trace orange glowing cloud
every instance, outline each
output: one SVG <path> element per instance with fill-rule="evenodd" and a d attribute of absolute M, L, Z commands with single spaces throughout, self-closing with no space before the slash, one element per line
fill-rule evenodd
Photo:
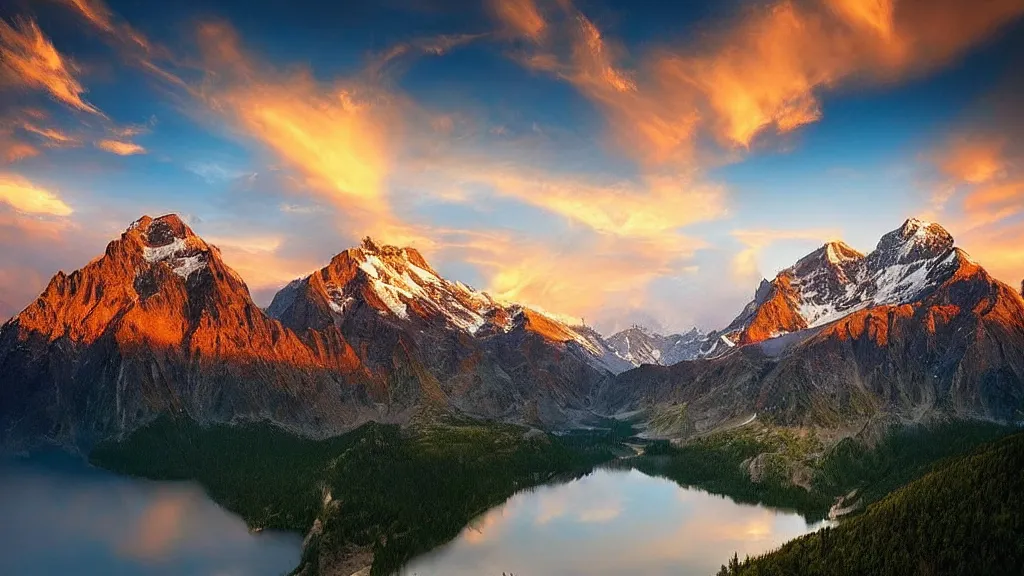
<path fill-rule="evenodd" d="M 96 147 L 106 151 L 117 155 L 126 156 L 141 154 L 146 153 L 146 149 L 139 145 L 131 142 L 108 139 L 103 139 L 95 142 Z"/>
<path fill-rule="evenodd" d="M 213 236 L 205 238 L 209 243 L 218 247 L 225 262 L 244 278 L 249 288 L 253 290 L 265 290 L 278 288 L 323 266 L 323 262 L 319 262 L 311 258 L 284 257 L 279 253 L 284 239 L 277 236 L 229 236 L 223 237 Z"/>
<path fill-rule="evenodd" d="M 975 137 L 971 138 L 958 138 L 951 142 L 947 149 L 940 152 L 936 160 L 939 167 L 945 174 L 955 179 L 972 184 L 981 184 L 992 180 L 1003 173 L 1007 166 L 1007 161 L 1004 157 L 1003 153 L 1006 143 L 1004 138 L 988 138 Z"/>
<path fill-rule="evenodd" d="M 1024 213 L 1024 180 L 1014 180 L 976 188 L 970 191 L 964 198 L 963 204 L 965 215 L 972 228 L 983 225 L 1001 221 L 1011 217 Z"/>
<path fill-rule="evenodd" d="M 498 19 L 505 24 L 511 34 L 528 38 L 535 41 L 540 39 L 548 25 L 534 0 L 492 0 L 490 4 L 493 12 Z"/>
<path fill-rule="evenodd" d="M 585 225 L 597 232 L 616 236 L 666 240 L 667 245 L 679 239 L 679 244 L 687 244 L 678 236 L 679 229 L 694 223 L 716 219 L 727 214 L 725 192 L 721 187 L 695 183 L 684 177 L 648 177 L 638 184 L 629 181 L 601 183 L 576 176 L 563 176 L 532 171 L 495 168 L 481 170 L 467 165 L 455 170 L 453 177 L 465 182 L 484 184 L 491 187 L 498 195 L 511 197 Z"/>
<path fill-rule="evenodd" d="M 69 216 L 73 211 L 57 194 L 37 186 L 27 179 L 16 174 L 6 173 L 0 173 L 0 202 L 4 203 L 21 213 L 54 216 Z"/>
<path fill-rule="evenodd" d="M 1017 288 L 1024 277 L 1024 223 L 1020 219 L 997 226 L 984 226 L 975 228 L 957 236 L 957 242 L 992 275 Z"/>
<path fill-rule="evenodd" d="M 515 25 L 514 17 L 500 12 L 496 14 L 506 26 L 537 42 L 538 48 L 514 55 L 526 66 L 555 74 L 569 82 L 606 111 L 613 141 L 646 165 L 692 160 L 695 140 L 704 132 L 726 147 L 748 148 L 760 134 L 770 131 L 785 133 L 820 119 L 823 114 L 818 94 L 850 80 L 888 81 L 921 74 L 942 65 L 998 31 L 1000 27 L 1024 14 L 1024 4 L 1016 0 L 999 0 L 973 5 L 953 0 L 908 0 L 897 4 L 892 0 L 820 0 L 816 3 L 781 0 L 769 5 L 751 8 L 735 20 L 708 33 L 691 46 L 661 48 L 640 59 L 637 71 L 628 71 L 615 65 L 624 58 L 584 15 L 568 6 L 565 18 L 543 21 L 550 32 L 540 39 Z"/>
<path fill-rule="evenodd" d="M 688 273 L 687 259 L 692 256 L 694 248 L 683 243 L 670 247 L 654 241 L 595 235 L 579 237 L 568 243 L 548 243 L 500 232 L 462 232 L 447 234 L 439 251 L 442 261 L 447 256 L 475 265 L 482 271 L 486 280 L 485 289 L 498 299 L 519 302 L 543 310 L 561 313 L 570 318 L 593 318 L 611 304 L 624 307 L 641 305 L 647 298 L 647 286 L 653 279 Z M 600 290 L 581 290 L 581 286 L 599 286 Z"/>
<path fill-rule="evenodd" d="M 76 71 L 73 65 L 64 59 L 49 40 L 42 33 L 34 20 L 19 18 L 12 25 L 0 19 L 0 72 L 5 80 L 12 85 L 46 91 L 55 99 L 75 109 L 103 116 L 101 112 L 82 98 L 85 90 L 75 76 Z"/>
<path fill-rule="evenodd" d="M 88 23 L 104 34 L 105 39 L 120 51 L 125 59 L 164 82 L 174 85 L 179 88 L 187 88 L 187 84 L 178 76 L 170 72 L 161 64 L 156 64 L 157 60 L 174 62 L 169 51 L 165 48 L 149 41 L 146 36 L 117 17 L 102 0 L 63 0 L 69 6 Z"/>
<path fill-rule="evenodd" d="M 34 134 L 44 139 L 52 146 L 73 146 L 79 143 L 77 139 L 61 132 L 54 128 L 41 127 L 29 122 L 24 122 L 21 127 L 26 131 Z"/>
<path fill-rule="evenodd" d="M 199 28 L 200 42 L 210 75 L 200 94 L 211 109 L 227 118 L 242 132 L 260 142 L 302 176 L 306 186 L 329 199 L 376 236 L 386 236 L 385 227 L 396 233 L 402 228 L 390 212 L 386 196 L 385 181 L 392 166 L 392 131 L 396 129 L 399 113 L 389 96 L 353 82 L 322 85 L 305 69 L 278 74 L 269 63 L 256 62 L 243 51 L 233 30 L 225 25 L 208 23 Z"/>

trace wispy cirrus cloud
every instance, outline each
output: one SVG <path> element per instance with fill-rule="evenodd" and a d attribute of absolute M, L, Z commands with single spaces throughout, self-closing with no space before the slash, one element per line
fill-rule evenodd
<path fill-rule="evenodd" d="M 1024 15 L 1024 5 L 1015 0 L 994 0 L 973 6 L 959 1 L 825 0 L 814 2 L 779 1 L 750 7 L 742 14 L 711 29 L 692 44 L 662 46 L 639 58 L 635 70 L 622 68 L 623 50 L 605 37 L 585 15 L 566 2 L 520 0 L 527 7 L 511 12 L 495 1 L 495 13 L 502 24 L 538 45 L 513 55 L 528 67 L 556 74 L 572 84 L 607 112 L 612 140 L 644 162 L 675 162 L 692 159 L 696 141 L 705 134 L 725 148 L 747 149 L 760 134 L 789 132 L 823 117 L 820 94 L 844 83 L 890 81 L 920 75 L 944 64 L 996 33 L 1000 27 Z M 526 13 L 543 20 L 527 28 L 516 24 Z M 551 7 L 546 21 L 538 5 Z M 534 31 L 548 30 L 543 37 Z"/>
<path fill-rule="evenodd" d="M 89 24 L 102 33 L 106 39 L 118 49 L 122 56 L 129 62 L 162 81 L 179 88 L 186 88 L 186 82 L 168 68 L 181 65 L 174 60 L 170 50 L 151 41 L 141 32 L 120 18 L 101 0 L 60 0 L 71 8 Z"/>
<path fill-rule="evenodd" d="M 74 210 L 64 202 L 57 193 L 46 189 L 17 174 L 9 173 L 0 173 L 0 202 L 5 203 L 19 212 L 26 214 L 56 216 L 69 216 Z"/>
<path fill-rule="evenodd" d="M 402 236 L 402 226 L 392 213 L 387 198 L 386 180 L 394 157 L 393 134 L 402 111 L 390 95 L 354 80 L 343 80 L 333 83 L 320 83 L 306 70 L 279 71 L 267 62 L 260 62 L 245 52 L 235 31 L 225 23 L 208 22 L 199 27 L 199 41 L 208 75 L 198 92 L 198 98 L 241 133 L 260 143 L 301 175 L 309 189 L 339 204 L 367 234 L 377 227 L 383 237 L 387 230 Z"/>
<path fill-rule="evenodd" d="M 121 156 L 126 156 L 137 155 L 146 153 L 146 149 L 138 144 L 132 142 L 112 139 L 102 139 L 95 142 L 96 147 L 111 153 Z"/>
<path fill-rule="evenodd" d="M 104 117 L 102 112 L 84 99 L 85 89 L 77 78 L 77 70 L 72 62 L 63 57 L 43 33 L 35 21 L 29 18 L 16 18 L 11 24 L 0 18 L 0 73 L 8 85 L 30 89 L 43 90 L 56 100 L 74 109 Z"/>
<path fill-rule="evenodd" d="M 925 156 L 926 168 L 937 175 L 932 181 L 935 214 L 950 230 L 964 248 L 996 277 L 1015 285 L 1024 274 L 1024 253 L 1021 249 L 1021 231 L 1024 227 L 1024 146 L 1017 137 L 1024 128 L 1024 82 L 1013 74 L 973 104 L 945 138 Z"/>
<path fill-rule="evenodd" d="M 80 141 L 75 137 L 63 132 L 57 128 L 52 127 L 40 126 L 30 121 L 26 121 L 21 124 L 22 129 L 39 137 L 44 140 L 47 145 L 56 147 L 75 146 L 79 145 Z"/>

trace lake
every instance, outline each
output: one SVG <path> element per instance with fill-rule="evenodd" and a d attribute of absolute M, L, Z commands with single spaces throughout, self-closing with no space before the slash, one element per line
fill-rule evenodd
<path fill-rule="evenodd" d="M 636 471 L 600 469 L 584 478 L 564 484 L 546 486 L 514 496 L 503 505 L 486 513 L 465 529 L 454 542 L 412 562 L 403 572 L 403 576 L 499 576 L 503 573 L 518 576 L 605 575 L 690 576 L 712 576 L 737 551 L 741 558 L 766 552 L 795 537 L 818 529 L 796 514 L 759 506 L 738 504 L 729 499 L 693 489 L 685 489 L 668 480 L 648 476 Z"/>
<path fill-rule="evenodd" d="M 522 492 L 478 518 L 451 543 L 415 560 L 402 571 L 403 576 L 499 576 L 503 572 L 520 576 L 551 576 L 584 574 L 689 575 L 711 576 L 736 551 L 742 556 L 764 552 L 815 528 L 797 514 L 741 504 L 634 471 L 600 469 L 581 479 Z M 150 575 L 258 576 L 285 574 L 298 564 L 301 542 L 299 535 L 276 533 L 251 534 L 240 518 L 215 505 L 196 483 L 158 482 L 117 476 L 60 453 L 0 463 L 0 575 Z"/>
<path fill-rule="evenodd" d="M 25 459 L 0 461 L 0 573 L 6 576 L 91 575 L 113 576 L 126 575 L 237 576 L 286 574 L 298 564 L 302 539 L 300 535 L 277 533 L 250 533 L 241 518 L 219 507 L 193 482 L 158 482 L 122 477 L 92 467 L 69 455 L 54 453 Z"/>

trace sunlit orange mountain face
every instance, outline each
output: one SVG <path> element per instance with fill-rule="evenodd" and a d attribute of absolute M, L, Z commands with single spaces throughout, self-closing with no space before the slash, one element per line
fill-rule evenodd
<path fill-rule="evenodd" d="M 1021 553 L 991 554 L 974 537 L 1024 536 L 1007 479 L 1020 471 L 1018 433 L 1024 412 L 1024 0 L 796 0 L 636 3 L 619 0 L 503 0 L 352 2 L 136 2 L 105 0 L 14 1 L 0 13 L 0 453 L 19 457 L 0 486 L 24 512 L 0 538 L 0 574 L 122 573 L 471 574 L 818 574 L 840 554 L 847 574 L 1016 574 Z M 70 518 L 48 519 L 53 492 L 84 486 L 63 464 L 38 472 L 36 455 L 57 451 L 121 489 L 137 477 L 194 485 L 143 484 L 104 522 L 84 513 L 88 525 L 124 526 L 100 553 Z M 64 556 L 31 548 L 33 519 L 68 529 Z M 641 515 L 651 527 L 682 502 L 712 513 L 646 533 L 624 525 Z M 219 556 L 182 536 L 217 523 Z M 907 520 L 939 515 L 933 540 Z M 817 531 L 826 516 L 830 527 L 762 558 L 789 539 Z M 287 533 L 283 540 L 250 541 L 263 528 Z M 79 502 L 109 502 L 97 483 Z M 941 495 L 961 491 L 968 500 L 954 510 Z M 903 554 L 886 547 L 909 539 L 921 545 Z M 721 509 L 696 490 L 729 497 Z"/>

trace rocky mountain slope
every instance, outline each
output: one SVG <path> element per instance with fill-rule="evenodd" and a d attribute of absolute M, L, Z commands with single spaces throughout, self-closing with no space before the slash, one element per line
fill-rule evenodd
<path fill-rule="evenodd" d="M 826 325 L 856 311 L 875 306 L 911 303 L 952 276 L 963 254 L 955 249 L 952 236 L 938 224 L 910 219 L 899 228 L 883 236 L 875 250 L 866 256 L 840 242 L 830 242 L 781 272 L 771 281 L 763 281 L 752 300 L 728 327 L 720 332 L 720 339 L 727 344 L 721 351 L 736 344 L 743 345 L 759 342 L 793 332 Z"/>
<path fill-rule="evenodd" d="M 827 244 L 760 287 L 755 298 L 730 326 L 705 345 L 711 357 L 668 367 L 647 366 L 625 373 L 600 391 L 597 406 L 609 412 L 645 409 L 652 421 L 672 422 L 663 435 L 688 435 L 756 417 L 761 420 L 786 425 L 845 426 L 884 414 L 904 420 L 951 416 L 1009 421 L 1024 419 L 1024 300 L 1017 291 L 998 281 L 954 245 L 952 237 L 939 225 L 912 220 L 882 237 L 875 251 L 865 257 L 841 244 Z"/>
<path fill-rule="evenodd" d="M 421 390 L 429 390 L 432 400 L 472 414 L 508 418 L 520 417 L 532 422 L 563 424 L 584 413 L 592 389 L 600 380 L 629 367 L 608 350 L 597 332 L 572 326 L 520 305 L 498 302 L 485 293 L 441 277 L 415 249 L 377 245 L 367 238 L 362 246 L 339 253 L 326 267 L 289 285 L 276 296 L 266 312 L 296 333 L 340 333 L 358 352 L 359 357 L 370 370 L 404 375 L 418 381 Z"/>
<path fill-rule="evenodd" d="M 620 358 L 635 367 L 643 364 L 670 365 L 686 360 L 698 358 L 701 348 L 707 340 L 707 336 L 695 328 L 684 334 L 662 335 L 641 326 L 634 326 L 625 330 L 619 331 L 606 339 L 607 346 Z"/>
<path fill-rule="evenodd" d="M 45 439 L 67 445 L 88 446 L 100 439 L 132 430 L 163 413 L 186 414 L 199 423 L 265 419 L 306 435 L 323 436 L 346 430 L 366 421 L 405 422 L 417 414 L 452 411 L 552 426 L 564 425 L 585 412 L 591 389 L 609 374 L 601 357 L 610 356 L 591 335 L 526 308 L 495 303 L 486 295 L 441 279 L 414 250 L 371 246 L 345 251 L 319 272 L 289 286 L 277 296 L 267 315 L 254 304 L 244 283 L 222 260 L 219 251 L 196 235 L 175 215 L 154 219 L 144 216 L 109 245 L 103 255 L 70 275 L 58 273 L 36 301 L 0 329 L 0 444 L 11 448 Z"/>

